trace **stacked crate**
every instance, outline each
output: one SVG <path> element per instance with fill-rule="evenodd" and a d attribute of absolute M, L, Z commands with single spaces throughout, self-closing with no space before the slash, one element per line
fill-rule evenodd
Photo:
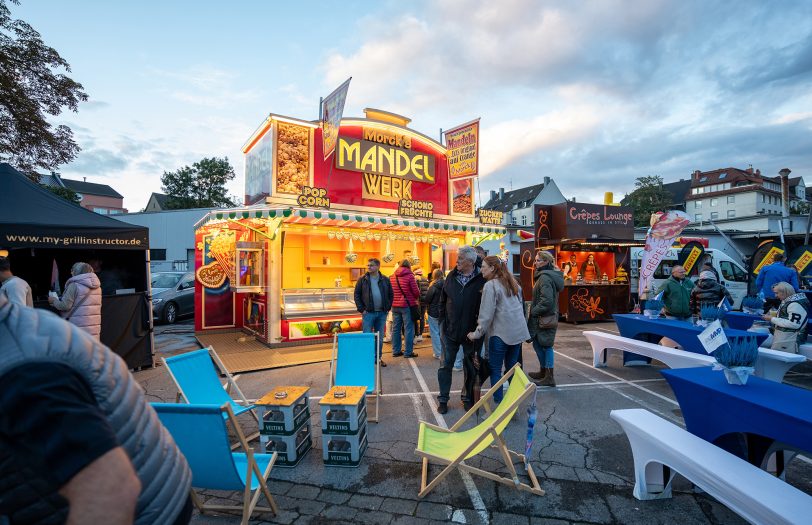
<path fill-rule="evenodd" d="M 320 400 L 322 429 L 323 460 L 326 465 L 341 466 L 358 466 L 368 444 L 367 433 L 366 387 L 340 386 L 335 386 Z"/>
<path fill-rule="evenodd" d="M 299 463 L 304 455 L 312 446 L 308 388 L 301 386 L 282 386 L 273 389 L 255 403 L 259 420 L 261 452 L 266 453 L 278 452 L 278 456 L 275 465 L 283 467 L 292 467 Z"/>

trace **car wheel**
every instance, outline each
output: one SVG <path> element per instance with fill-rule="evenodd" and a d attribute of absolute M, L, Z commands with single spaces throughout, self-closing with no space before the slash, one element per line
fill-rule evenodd
<path fill-rule="evenodd" d="M 164 322 L 168 324 L 172 324 L 176 321 L 177 315 L 177 307 L 175 303 L 171 302 L 165 305 L 164 312 Z"/>

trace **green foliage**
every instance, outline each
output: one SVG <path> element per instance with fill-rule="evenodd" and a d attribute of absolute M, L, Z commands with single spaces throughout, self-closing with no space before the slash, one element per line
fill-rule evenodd
<path fill-rule="evenodd" d="M 636 189 L 621 200 L 621 204 L 632 208 L 634 216 L 635 226 L 649 226 L 651 214 L 658 211 L 665 211 L 672 203 L 672 197 L 670 193 L 663 188 L 663 182 L 661 176 L 648 176 L 637 178 L 635 182 Z"/>
<path fill-rule="evenodd" d="M 235 202 L 227 194 L 225 184 L 235 178 L 235 173 L 226 156 L 221 159 L 213 157 L 203 159 L 190 166 L 185 166 L 173 172 L 164 172 L 161 178 L 163 192 L 169 196 L 167 203 L 168 209 L 182 209 L 212 207 L 223 207 L 234 206 Z"/>
<path fill-rule="evenodd" d="M 70 188 L 65 187 L 61 187 L 45 186 L 48 190 L 64 199 L 77 204 L 80 202 L 80 198 L 76 191 Z"/>
<path fill-rule="evenodd" d="M 47 116 L 57 116 L 66 108 L 76 112 L 79 102 L 88 100 L 82 85 L 74 81 L 60 71 L 70 72 L 70 66 L 57 52 L 42 41 L 39 33 L 24 21 L 12 19 L 6 0 L 0 0 L 0 159 L 8 162 L 33 179 L 37 181 L 36 170 L 51 171 L 75 158 L 80 149 L 73 139 L 72 131 L 65 124 L 54 127 L 47 121 Z M 19 5 L 18 0 L 10 0 L 14 5 Z"/>

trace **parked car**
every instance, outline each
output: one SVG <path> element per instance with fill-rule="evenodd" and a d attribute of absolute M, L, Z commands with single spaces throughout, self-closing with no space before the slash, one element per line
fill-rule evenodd
<path fill-rule="evenodd" d="M 192 314 L 194 310 L 194 272 L 158 272 L 152 274 L 151 285 L 152 292 L 153 318 L 168 324 L 174 323 L 181 316 Z"/>

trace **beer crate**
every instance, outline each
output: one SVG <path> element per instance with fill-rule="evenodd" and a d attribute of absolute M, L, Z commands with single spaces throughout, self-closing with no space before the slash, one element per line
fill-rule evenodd
<path fill-rule="evenodd" d="M 255 405 L 259 421 L 260 433 L 270 435 L 294 435 L 304 423 L 309 421 L 310 417 L 309 400 L 309 387 L 297 386 L 281 386 L 273 389 L 257 401 Z"/>
<path fill-rule="evenodd" d="M 302 458 L 312 447 L 311 425 L 308 419 L 306 424 L 302 425 L 294 435 L 278 435 L 260 434 L 261 452 L 270 454 L 277 451 L 278 455 L 275 465 L 281 467 L 291 467 L 295 466 L 300 462 Z"/>
<path fill-rule="evenodd" d="M 330 435 L 356 435 L 366 424 L 367 417 L 366 402 L 366 387 L 342 386 L 335 386 L 320 400 L 322 433 Z"/>
<path fill-rule="evenodd" d="M 322 434 L 322 440 L 323 460 L 325 465 L 334 466 L 354 467 L 359 465 L 362 457 L 368 445 L 367 430 L 366 424 L 364 424 L 357 434 L 353 435 L 342 434 L 338 435 L 330 434 Z"/>

